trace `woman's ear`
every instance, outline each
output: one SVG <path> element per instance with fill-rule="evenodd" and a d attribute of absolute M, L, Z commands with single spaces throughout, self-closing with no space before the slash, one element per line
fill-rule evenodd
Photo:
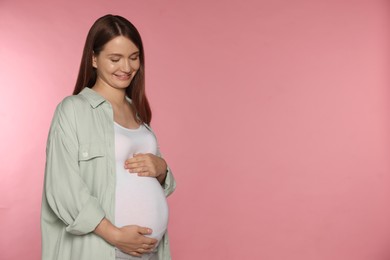
<path fill-rule="evenodd" d="M 93 52 L 92 59 L 92 66 L 95 68 L 97 68 L 97 58 Z"/>

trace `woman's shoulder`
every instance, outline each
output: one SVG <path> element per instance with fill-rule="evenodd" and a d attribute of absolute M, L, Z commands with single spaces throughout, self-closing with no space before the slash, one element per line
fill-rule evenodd
<path fill-rule="evenodd" d="M 81 95 L 72 95 L 64 98 L 57 106 L 54 113 L 52 121 L 52 128 L 57 128 L 54 126 L 60 126 L 60 128 L 68 129 L 68 127 L 76 129 L 76 125 L 88 118 L 89 113 L 88 113 L 91 109 L 89 102 Z"/>
<path fill-rule="evenodd" d="M 57 110 L 60 112 L 62 112 L 66 113 L 72 111 L 81 107 L 82 108 L 88 105 L 88 102 L 80 95 L 73 95 L 65 97 L 57 106 Z"/>
<path fill-rule="evenodd" d="M 87 112 L 88 111 L 90 106 L 89 103 L 83 96 L 79 95 L 71 95 L 64 98 L 63 99 L 57 106 L 54 113 L 54 119 L 59 118 L 66 118 L 73 121 L 74 120 L 82 114 Z"/>

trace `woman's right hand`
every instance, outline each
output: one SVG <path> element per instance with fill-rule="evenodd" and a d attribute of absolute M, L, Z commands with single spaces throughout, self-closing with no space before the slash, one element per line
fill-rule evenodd
<path fill-rule="evenodd" d="M 152 238 L 146 237 L 146 235 L 152 234 L 152 230 L 148 228 L 134 225 L 130 225 L 119 228 L 119 232 L 116 239 L 114 246 L 124 252 L 131 255 L 136 256 L 141 256 L 142 254 L 151 252 L 156 246 L 157 240 Z"/>
<path fill-rule="evenodd" d="M 135 225 L 130 225 L 118 228 L 111 223 L 108 219 L 104 218 L 99 224 L 96 228 L 94 232 L 98 235 L 104 239 L 109 243 L 117 248 L 123 252 L 135 256 L 141 256 L 142 254 L 151 252 L 155 247 L 157 243 L 157 240 L 145 236 L 152 234 L 152 230 L 148 228 Z"/>

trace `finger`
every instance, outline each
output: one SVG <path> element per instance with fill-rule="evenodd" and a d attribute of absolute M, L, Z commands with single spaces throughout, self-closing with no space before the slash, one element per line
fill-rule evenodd
<path fill-rule="evenodd" d="M 153 160 L 151 156 L 154 156 L 151 154 L 138 154 L 136 155 L 132 155 L 136 157 L 134 157 L 130 158 L 125 161 L 125 165 L 133 165 L 138 163 L 139 164 L 153 164 Z"/>
<path fill-rule="evenodd" d="M 149 232 L 151 231 L 151 229 L 145 228 L 139 228 L 144 230 L 141 232 L 139 232 L 141 236 L 139 239 L 140 243 L 148 245 L 154 247 L 158 241 L 156 239 L 145 236 L 145 235 L 149 235 L 153 232 Z"/>
<path fill-rule="evenodd" d="M 136 252 L 140 254 L 148 253 L 152 251 L 149 249 L 139 248 L 139 250 L 138 248 Z"/>
<path fill-rule="evenodd" d="M 144 162 L 142 161 L 144 160 L 133 160 L 134 158 L 130 159 L 127 159 L 124 164 L 124 165 L 131 166 L 138 165 Z"/>
<path fill-rule="evenodd" d="M 147 244 L 151 246 L 155 246 L 157 242 L 157 240 L 156 239 L 144 236 L 142 238 L 143 241 L 142 242 L 143 244 Z"/>
<path fill-rule="evenodd" d="M 150 165 L 150 164 L 143 162 L 138 162 L 136 163 L 126 164 L 125 163 L 124 168 L 130 170 L 132 172 L 140 172 L 145 171 L 149 168 L 151 168 Z"/>
<path fill-rule="evenodd" d="M 139 257 L 143 255 L 135 251 L 127 253 L 130 254 L 130 255 Z"/>
<path fill-rule="evenodd" d="M 140 160 L 136 161 L 130 161 L 132 162 L 126 161 L 124 165 L 126 166 L 124 167 L 131 168 L 145 166 L 153 166 L 153 163 L 151 161 L 147 160 Z"/>
<path fill-rule="evenodd" d="M 145 165 L 142 163 L 133 163 L 129 164 L 125 164 L 124 167 L 126 169 L 130 169 L 132 170 L 136 168 L 142 167 Z"/>
<path fill-rule="evenodd" d="M 144 235 L 151 235 L 153 231 L 152 229 L 145 227 L 138 227 L 138 230 L 137 230 L 139 234 Z"/>
<path fill-rule="evenodd" d="M 145 167 L 139 167 L 137 168 L 129 169 L 127 170 L 131 173 L 135 173 L 142 174 L 145 176 L 148 176 L 149 175 L 148 172 L 149 172 L 147 168 Z"/>
<path fill-rule="evenodd" d="M 144 243 L 148 243 L 151 248 L 155 248 L 157 244 L 157 240 L 151 238 L 145 237 L 143 238 L 146 238 L 144 242 Z"/>
<path fill-rule="evenodd" d="M 156 177 L 156 175 L 149 171 L 139 171 L 141 172 L 137 172 L 137 175 L 141 177 Z"/>
<path fill-rule="evenodd" d="M 154 247 L 154 245 L 143 244 L 142 247 L 144 250 L 151 251 Z"/>
<path fill-rule="evenodd" d="M 127 162 L 127 164 L 131 163 L 140 162 L 144 160 L 145 160 L 144 154 L 133 154 L 133 157 L 132 158 L 128 158 L 125 162 L 125 165 Z"/>

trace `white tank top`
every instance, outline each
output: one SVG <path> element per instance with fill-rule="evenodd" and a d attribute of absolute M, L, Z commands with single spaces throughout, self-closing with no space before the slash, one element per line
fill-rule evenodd
<path fill-rule="evenodd" d="M 125 160 L 132 157 L 136 153 L 149 153 L 156 154 L 157 148 L 157 142 L 154 134 L 150 131 L 142 124 L 138 129 L 127 129 L 114 122 L 115 136 L 116 179 L 116 194 L 115 217 L 115 226 L 120 227 L 127 225 L 136 225 L 151 228 L 154 232 L 149 236 L 160 241 L 166 230 L 168 221 L 168 206 L 164 192 L 160 184 L 156 178 L 152 177 L 141 177 L 134 173 L 129 173 L 124 167 Z"/>

